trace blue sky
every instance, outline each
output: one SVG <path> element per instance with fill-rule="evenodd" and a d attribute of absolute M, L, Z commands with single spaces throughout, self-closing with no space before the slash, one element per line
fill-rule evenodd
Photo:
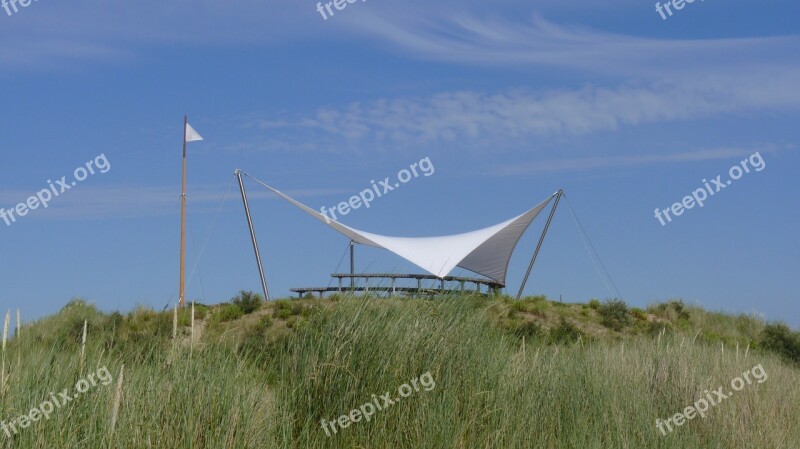
<path fill-rule="evenodd" d="M 420 236 L 459 233 L 491 225 L 523 212 L 562 187 L 625 301 L 638 307 L 676 297 L 712 310 L 761 314 L 800 328 L 798 214 L 800 55 L 796 2 L 694 1 L 664 21 L 650 2 L 463 1 L 458 3 L 372 0 L 350 4 L 324 21 L 312 1 L 278 2 L 237 1 L 121 2 L 39 0 L 9 16 L 0 8 L 0 149 L 0 207 L 9 209 L 103 153 L 112 169 L 94 175 L 8 226 L 0 220 L 0 306 L 17 308 L 30 320 L 56 311 L 72 296 L 85 297 L 105 310 L 129 310 L 140 303 L 160 310 L 177 298 L 181 137 L 183 114 L 206 139 L 189 145 L 189 269 L 200 267 L 188 285 L 189 297 L 210 303 L 227 300 L 239 290 L 260 287 L 233 172 L 238 167 L 315 208 L 333 205 L 428 156 L 437 170 L 344 217 L 343 224 L 387 235 Z M 346 239 L 248 181 L 254 218 L 272 293 L 283 297 L 295 286 L 327 285 L 347 247 Z M 592 262 L 566 204 L 561 205 L 525 293 L 575 301 L 614 296 Z M 663 227 L 653 213 L 673 204 L 757 151 L 765 164 Z M 419 271 L 391 253 L 358 247 L 357 271 Z M 522 240 L 510 263 L 509 292 L 515 294 L 544 221 L 541 216 Z"/>

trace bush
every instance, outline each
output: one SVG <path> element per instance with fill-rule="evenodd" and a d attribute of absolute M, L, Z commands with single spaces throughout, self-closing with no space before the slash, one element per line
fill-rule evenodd
<path fill-rule="evenodd" d="M 262 315 L 255 325 L 253 330 L 260 333 L 264 331 L 273 326 L 273 322 L 272 318 L 268 315 Z"/>
<path fill-rule="evenodd" d="M 551 329 L 549 337 L 552 343 L 573 343 L 578 341 L 584 334 L 573 324 L 563 317 L 561 317 L 559 325 Z"/>
<path fill-rule="evenodd" d="M 538 337 L 543 335 L 544 333 L 541 327 L 537 324 L 533 322 L 529 321 L 523 321 L 518 324 L 514 330 L 514 335 L 515 335 L 521 338 L 524 337 L 529 339 Z"/>
<path fill-rule="evenodd" d="M 599 300 L 595 299 L 591 299 L 588 303 L 588 307 L 594 310 L 598 310 L 601 306 L 601 302 Z"/>
<path fill-rule="evenodd" d="M 240 308 L 244 314 L 249 314 L 257 310 L 261 307 L 262 301 L 261 295 L 250 291 L 241 290 L 238 295 L 233 298 L 231 302 Z"/>
<path fill-rule="evenodd" d="M 776 352 L 791 362 L 800 363 L 800 333 L 792 332 L 785 324 L 777 323 L 767 325 L 763 330 L 760 337 L 761 346 L 766 349 Z"/>
<path fill-rule="evenodd" d="M 218 314 L 219 321 L 222 322 L 231 321 L 239 318 L 245 314 L 238 305 L 234 304 L 225 304 L 219 309 Z"/>
<path fill-rule="evenodd" d="M 673 329 L 671 323 L 665 322 L 654 321 L 648 323 L 647 332 L 651 337 L 656 337 L 660 334 L 665 331 L 672 331 Z"/>
<path fill-rule="evenodd" d="M 304 309 L 303 304 L 299 303 L 293 303 L 291 307 L 291 311 L 292 315 L 300 315 L 303 313 Z"/>
<path fill-rule="evenodd" d="M 647 320 L 647 315 L 646 311 L 640 308 L 631 308 L 630 310 L 630 314 L 635 318 L 641 320 Z"/>
<path fill-rule="evenodd" d="M 689 320 L 690 315 L 684 304 L 682 300 L 674 300 L 669 302 L 669 306 L 674 310 L 677 315 L 678 321 L 683 320 Z"/>
<path fill-rule="evenodd" d="M 602 318 L 601 323 L 605 326 L 616 331 L 620 331 L 630 323 L 630 317 L 628 313 L 628 307 L 624 301 L 617 299 L 611 299 L 613 300 L 608 300 L 601 305 L 598 311 Z"/>
<path fill-rule="evenodd" d="M 301 316 L 297 315 L 292 315 L 286 322 L 287 328 L 299 331 L 305 327 L 309 326 L 309 320 L 305 319 Z"/>
<path fill-rule="evenodd" d="M 675 323 L 685 326 L 689 325 L 690 314 L 688 310 L 685 306 L 682 300 L 673 300 L 666 303 L 662 303 L 649 307 L 652 313 L 662 318 L 665 318 Z"/>

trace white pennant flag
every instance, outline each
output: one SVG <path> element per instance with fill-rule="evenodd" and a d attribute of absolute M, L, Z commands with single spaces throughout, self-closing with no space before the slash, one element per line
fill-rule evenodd
<path fill-rule="evenodd" d="M 186 125 L 185 140 L 187 142 L 200 141 L 204 140 L 202 136 L 195 130 L 193 129 L 191 125 L 187 123 Z"/>

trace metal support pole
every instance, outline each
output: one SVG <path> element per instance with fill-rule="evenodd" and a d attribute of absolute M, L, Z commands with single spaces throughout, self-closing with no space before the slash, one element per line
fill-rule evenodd
<path fill-rule="evenodd" d="M 444 292 L 445 288 L 445 283 L 444 279 L 441 279 L 440 282 L 440 291 Z"/>
<path fill-rule="evenodd" d="M 526 284 L 534 264 L 542 245 L 561 197 L 563 194 L 563 190 L 559 190 L 556 194 L 556 200 L 551 210 L 543 231 L 529 265 L 525 276 L 515 299 L 519 300 Z"/>
<path fill-rule="evenodd" d="M 392 277 L 392 291 L 391 296 L 395 296 L 396 292 L 396 278 L 394 277 Z"/>
<path fill-rule="evenodd" d="M 270 301 L 269 293 L 258 246 L 249 207 L 243 182 L 241 170 L 237 169 L 235 173 L 238 179 L 244 207 L 255 255 L 260 276 L 262 286 L 266 301 Z"/>
<path fill-rule="evenodd" d="M 342 292 L 342 277 L 338 277 L 338 291 L 341 292 Z"/>
<path fill-rule="evenodd" d="M 354 267 L 354 241 L 350 240 L 350 264 L 351 286 L 351 290 L 355 288 Z"/>

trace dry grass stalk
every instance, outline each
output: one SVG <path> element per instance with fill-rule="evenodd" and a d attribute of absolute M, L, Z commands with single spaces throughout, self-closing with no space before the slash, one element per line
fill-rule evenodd
<path fill-rule="evenodd" d="M 19 339 L 21 335 L 21 324 L 20 311 L 17 307 L 16 314 L 16 318 L 17 324 L 15 332 L 15 338 L 18 343 L 17 346 L 17 353 L 18 357 L 17 364 L 17 370 L 21 365 L 21 345 Z"/>
<path fill-rule="evenodd" d="M 0 390 L 5 391 L 6 381 L 6 377 L 5 373 L 6 369 L 5 358 L 6 348 L 8 336 L 8 330 L 10 322 L 10 310 L 8 310 L 5 318 L 3 335 L 2 348 L 2 373 L 0 377 Z"/>
<path fill-rule="evenodd" d="M 82 341 L 80 359 L 80 375 L 83 376 L 83 371 L 85 359 L 85 349 L 87 334 L 87 328 L 88 320 L 84 320 L 84 323 L 82 337 Z"/>
<path fill-rule="evenodd" d="M 118 378 L 118 380 L 112 412 L 112 415 L 110 429 L 110 437 L 113 439 L 116 423 L 118 416 L 121 401 L 123 380 L 124 376 L 124 364 L 122 364 Z"/>
<path fill-rule="evenodd" d="M 191 308 L 191 324 L 190 345 L 190 354 L 192 353 L 193 349 L 194 338 L 195 318 L 195 303 L 196 302 L 192 301 Z"/>
<path fill-rule="evenodd" d="M 178 305 L 176 304 L 174 308 L 173 319 L 173 330 L 172 335 L 173 341 L 175 341 L 177 337 L 178 316 Z"/>

